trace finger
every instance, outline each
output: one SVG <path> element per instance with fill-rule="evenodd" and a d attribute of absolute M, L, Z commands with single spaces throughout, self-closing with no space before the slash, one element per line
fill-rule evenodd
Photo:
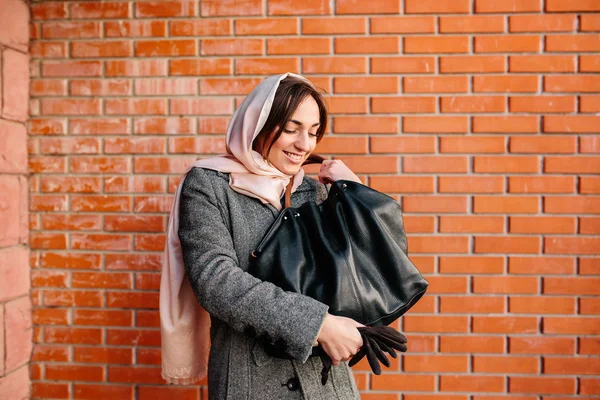
<path fill-rule="evenodd" d="M 367 359 L 370 366 L 372 370 L 376 375 L 380 375 L 381 373 L 381 368 L 378 361 L 376 356 L 371 348 L 368 340 L 365 340 L 364 346 Z"/>
<path fill-rule="evenodd" d="M 384 365 L 389 368 L 391 364 L 390 363 L 389 359 L 387 358 L 375 339 L 369 339 L 369 342 L 378 360 Z"/>
<path fill-rule="evenodd" d="M 351 359 L 349 362 L 349 366 L 352 367 L 358 363 L 365 355 L 365 350 L 364 346 L 359 349 L 359 350 Z"/>

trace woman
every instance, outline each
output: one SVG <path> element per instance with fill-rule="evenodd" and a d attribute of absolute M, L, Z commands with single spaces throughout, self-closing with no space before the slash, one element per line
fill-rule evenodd
<path fill-rule="evenodd" d="M 178 190 L 171 215 L 161 287 L 161 322 L 163 345 L 163 377 L 172 383 L 189 384 L 206 374 L 208 312 L 210 316 L 210 357 L 208 363 L 209 396 L 213 399 L 346 399 L 360 397 L 347 362 L 362 345 L 358 321 L 328 314 L 326 305 L 301 294 L 285 292 L 271 283 L 258 280 L 246 272 L 250 254 L 274 221 L 282 207 L 282 197 L 289 180 L 293 180 L 292 206 L 297 206 L 308 201 L 322 202 L 328 194 L 324 184 L 341 179 L 360 182 L 357 176 L 338 160 L 324 162 L 319 173 L 320 182 L 303 176 L 302 164 L 314 150 L 326 129 L 327 113 L 322 97 L 306 79 L 290 73 L 267 78 L 245 99 L 232 118 L 227 133 L 227 155 L 199 161 L 193 164 Z M 315 344 L 320 344 L 333 361 L 330 379 L 325 385 L 321 384 L 321 358 L 309 356 Z M 293 360 L 270 357 L 263 346 L 265 342 L 281 345 Z"/>

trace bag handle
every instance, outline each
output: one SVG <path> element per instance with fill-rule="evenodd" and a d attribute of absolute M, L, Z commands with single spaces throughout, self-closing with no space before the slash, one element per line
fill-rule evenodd
<path fill-rule="evenodd" d="M 285 194 L 284 207 L 287 208 L 291 207 L 291 192 L 293 184 L 293 177 L 286 187 Z M 311 154 L 303 164 L 303 165 L 316 164 L 320 164 L 326 159 L 318 154 Z"/>

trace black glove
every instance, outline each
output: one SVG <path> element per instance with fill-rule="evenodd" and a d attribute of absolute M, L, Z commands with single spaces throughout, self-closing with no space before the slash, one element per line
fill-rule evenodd
<path fill-rule="evenodd" d="M 379 326 L 377 327 L 362 327 L 358 329 L 363 340 L 363 346 L 355 356 L 350 360 L 349 365 L 351 367 L 358 363 L 362 358 L 366 356 L 372 371 L 377 375 L 381 374 L 381 369 L 379 362 L 389 368 L 390 363 L 385 353 L 386 352 L 394 358 L 398 358 L 395 350 L 402 352 L 407 352 L 407 340 L 404 335 L 392 328 L 385 326 Z"/>

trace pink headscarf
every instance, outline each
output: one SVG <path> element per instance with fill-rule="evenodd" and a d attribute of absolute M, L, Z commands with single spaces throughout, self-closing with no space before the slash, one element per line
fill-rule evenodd
<path fill-rule="evenodd" d="M 160 317 L 162 345 L 162 377 L 169 383 L 184 385 L 192 384 L 206 376 L 210 346 L 210 315 L 200 306 L 186 277 L 178 234 L 179 220 L 179 204 L 183 177 L 175 195 L 167 229 L 167 239 L 165 247 L 160 288 Z M 227 154 L 198 161 L 189 166 L 184 175 L 195 167 L 200 167 L 230 173 L 230 187 L 235 191 L 260 200 L 265 204 L 271 204 L 279 210 L 281 209 L 281 199 L 290 180 L 294 179 L 292 192 L 302 183 L 304 173 L 302 169 L 293 177 L 284 174 L 269 163 L 257 152 L 252 149 L 252 143 L 264 125 L 269 115 L 279 83 L 286 77 L 291 76 L 305 80 L 302 76 L 289 73 L 269 77 L 259 84 L 244 100 L 234 114 L 227 129 Z"/>

